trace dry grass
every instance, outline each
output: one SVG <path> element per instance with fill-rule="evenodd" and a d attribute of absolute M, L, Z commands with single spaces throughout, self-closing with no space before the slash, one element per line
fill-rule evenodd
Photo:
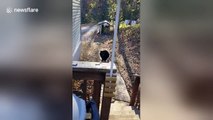
<path fill-rule="evenodd" d="M 93 62 L 96 61 L 100 61 L 99 58 L 99 51 L 100 45 L 96 44 L 98 43 L 87 41 L 82 41 L 82 46 L 80 58 L 81 61 L 89 61 Z"/>
<path fill-rule="evenodd" d="M 136 25 L 136 26 L 120 29 L 120 33 L 118 42 L 117 53 L 117 67 L 120 73 L 126 84 L 127 89 L 130 95 L 131 95 L 132 91 L 132 83 L 134 80 L 133 74 L 140 74 L 140 26 Z"/>

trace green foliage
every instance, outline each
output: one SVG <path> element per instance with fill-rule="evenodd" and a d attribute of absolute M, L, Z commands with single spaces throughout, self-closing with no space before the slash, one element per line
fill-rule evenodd
<path fill-rule="evenodd" d="M 116 0 L 108 0 L 109 8 L 108 7 L 109 15 L 108 13 L 109 21 L 113 22 L 115 20 L 116 10 Z"/>
<path fill-rule="evenodd" d="M 122 21 L 119 25 L 119 29 L 124 29 L 130 27 L 130 25 L 127 25 L 123 22 Z"/>
<path fill-rule="evenodd" d="M 123 22 L 121 22 L 119 26 L 119 29 L 122 30 L 129 28 L 132 29 L 136 29 L 140 28 L 140 24 L 131 25 L 127 25 Z"/>
<path fill-rule="evenodd" d="M 120 20 L 123 21 L 126 19 L 133 20 L 137 20 L 139 18 L 140 10 L 140 0 L 123 0 L 122 3 L 121 7 L 121 11 L 123 11 L 123 19 Z"/>
<path fill-rule="evenodd" d="M 82 10 L 82 23 L 98 22 L 103 20 L 107 20 L 111 22 L 115 21 L 116 9 L 116 0 L 82 0 L 82 9 L 86 9 L 87 10 Z M 133 20 L 137 20 L 139 18 L 140 6 L 140 0 L 122 0 L 121 3 L 120 17 L 119 17 L 121 22 L 127 19 Z"/>
<path fill-rule="evenodd" d="M 90 8 L 94 9 L 96 6 L 96 1 L 95 3 L 94 1 L 90 3 L 89 6 Z"/>

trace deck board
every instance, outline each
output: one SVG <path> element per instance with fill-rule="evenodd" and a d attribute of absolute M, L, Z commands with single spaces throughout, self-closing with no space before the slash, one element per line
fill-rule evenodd
<path fill-rule="evenodd" d="M 83 71 L 98 72 L 103 72 L 107 73 L 110 72 L 111 63 L 110 62 L 108 63 L 92 62 L 84 61 L 73 61 L 72 66 L 73 71 Z M 116 73 L 117 71 L 116 66 L 117 65 L 113 64 L 113 73 Z"/>

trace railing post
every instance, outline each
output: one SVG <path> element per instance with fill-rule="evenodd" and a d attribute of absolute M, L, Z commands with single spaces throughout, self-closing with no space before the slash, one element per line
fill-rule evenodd
<path fill-rule="evenodd" d="M 86 100 L 87 96 L 87 80 L 84 80 L 83 83 L 82 87 L 83 95 L 83 99 Z"/>
<path fill-rule="evenodd" d="M 103 77 L 104 76 L 102 80 L 100 81 L 94 81 L 94 88 L 93 93 L 93 97 L 97 104 L 98 109 L 99 111 L 100 103 L 101 90 L 101 86 L 104 81 L 106 75 L 105 74 L 107 73 L 102 73 Z"/>
<path fill-rule="evenodd" d="M 138 92 L 138 90 L 140 82 L 140 76 L 139 75 L 135 75 L 134 78 L 133 90 L 132 93 L 130 102 L 130 106 L 134 106 L 135 102 Z"/>
<path fill-rule="evenodd" d="M 108 120 L 109 118 L 111 103 L 112 97 L 114 97 L 114 96 L 113 92 L 115 91 L 116 81 L 116 77 L 107 77 L 105 80 L 103 94 L 102 106 L 101 110 L 102 108 L 101 113 L 101 120 Z"/>

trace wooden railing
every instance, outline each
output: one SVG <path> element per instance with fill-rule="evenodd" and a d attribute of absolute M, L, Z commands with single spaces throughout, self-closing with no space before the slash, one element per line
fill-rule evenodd
<path fill-rule="evenodd" d="M 110 63 L 101 63 L 101 64 L 97 62 L 90 62 L 74 61 L 73 64 L 72 69 L 73 67 L 73 79 L 76 80 L 83 80 L 82 88 L 83 94 L 83 99 L 85 99 L 85 101 L 88 97 L 87 90 L 87 82 L 88 80 L 92 80 L 94 81 L 93 85 L 94 91 L 93 89 L 92 97 L 95 101 L 99 110 L 101 105 L 101 110 L 98 111 L 101 111 L 100 116 L 100 120 L 108 120 L 109 118 L 110 109 L 112 96 L 111 95 L 109 91 L 113 92 L 113 90 L 110 86 L 109 88 L 106 86 L 113 84 L 111 85 L 116 85 L 110 82 L 108 84 L 108 80 L 106 80 L 106 73 L 109 73 L 110 69 Z M 116 69 L 115 64 L 113 68 L 113 73 L 116 73 Z M 103 91 L 101 91 L 101 87 L 103 86 Z"/>
<path fill-rule="evenodd" d="M 134 75 L 134 78 L 133 89 L 130 102 L 130 106 L 134 106 L 138 109 L 140 109 L 140 92 L 139 88 L 140 82 L 140 76 L 138 75 Z"/>

